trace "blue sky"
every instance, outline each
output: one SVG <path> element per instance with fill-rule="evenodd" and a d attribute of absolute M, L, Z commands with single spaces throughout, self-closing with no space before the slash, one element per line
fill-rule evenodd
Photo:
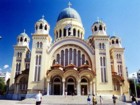
<path fill-rule="evenodd" d="M 59 14 L 64 8 L 68 7 L 68 5 L 67 5 L 69 1 L 72 3 L 72 8 L 74 8 L 80 14 L 85 30 L 85 39 L 87 39 L 91 34 L 91 27 L 93 23 L 97 20 L 97 17 L 101 18 L 106 24 L 107 28 L 107 34 L 110 36 L 114 35 L 114 34 L 120 37 L 122 41 L 122 45 L 125 49 L 125 59 L 126 65 L 128 68 L 129 73 L 131 73 L 139 70 L 140 68 L 140 34 L 140 0 L 4 0 L 0 0 L 0 36 L 2 36 L 2 39 L 0 39 L 0 71 L 10 71 L 12 64 L 12 59 L 14 50 L 12 45 L 16 45 L 17 41 L 17 36 L 21 33 L 22 33 L 25 28 L 26 32 L 29 36 L 31 39 L 31 33 L 34 33 L 34 26 L 37 21 L 44 15 L 46 20 L 47 20 L 50 25 L 51 29 L 50 30 L 50 34 L 53 38 L 54 34 L 53 33 L 57 18 Z M 31 43 L 30 41 L 30 49 L 31 47 L 32 41 Z"/>

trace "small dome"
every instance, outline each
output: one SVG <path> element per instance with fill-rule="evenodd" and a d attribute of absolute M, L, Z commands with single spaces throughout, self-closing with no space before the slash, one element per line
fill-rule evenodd
<path fill-rule="evenodd" d="M 110 39 L 115 38 L 119 38 L 116 36 L 111 36 Z"/>
<path fill-rule="evenodd" d="M 25 29 L 23 33 L 19 33 L 21 34 L 17 36 L 19 37 L 24 37 L 30 39 L 29 36 L 25 33 Z"/>
<path fill-rule="evenodd" d="M 72 18 L 77 19 L 80 23 L 81 21 L 81 20 L 80 16 L 76 10 L 70 7 L 66 8 L 60 12 L 59 16 L 58 17 L 57 22 L 60 20 L 67 18 Z"/>

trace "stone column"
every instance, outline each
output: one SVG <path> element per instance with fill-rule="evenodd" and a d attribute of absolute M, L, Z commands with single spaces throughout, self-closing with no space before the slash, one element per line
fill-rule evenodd
<path fill-rule="evenodd" d="M 122 84 L 120 82 L 120 93 L 122 96 L 123 93 Z"/>
<path fill-rule="evenodd" d="M 62 80 L 63 84 L 63 90 L 62 95 L 65 95 L 65 79 Z"/>
<path fill-rule="evenodd" d="M 47 80 L 47 94 L 49 97 L 49 89 L 50 85 L 49 87 L 50 83 L 50 80 Z"/>
<path fill-rule="evenodd" d="M 90 83 L 90 93 L 88 94 L 92 95 L 92 80 Z"/>
<path fill-rule="evenodd" d="M 80 80 L 78 80 L 77 83 L 77 95 L 80 96 L 81 96 L 81 92 L 80 85 Z"/>
<path fill-rule="evenodd" d="M 95 95 L 96 94 L 95 83 L 93 80 L 93 94 Z"/>

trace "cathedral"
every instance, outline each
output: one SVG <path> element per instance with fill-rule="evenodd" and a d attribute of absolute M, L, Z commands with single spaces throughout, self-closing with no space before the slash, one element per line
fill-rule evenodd
<path fill-rule="evenodd" d="M 51 36 L 49 32 L 50 31 L 50 27 L 49 23 L 45 20 L 44 16 L 35 23 L 35 30 L 32 36 L 32 47 L 30 50 L 29 45 L 30 39 L 25 31 L 17 36 L 17 43 L 14 47 L 14 52 L 12 64 L 11 78 L 10 78 L 8 94 L 12 99 L 19 99 L 33 97 L 39 90 L 45 95 L 75 95 L 79 96 L 92 94 L 101 95 L 110 95 L 114 94 L 118 96 L 124 94 L 129 95 L 129 84 L 127 78 L 127 72 L 125 63 L 124 52 L 125 49 L 122 47 L 120 38 L 116 36 L 109 36 L 106 32 L 106 25 L 102 20 L 98 20 L 91 25 L 92 35 L 89 35 L 88 39 L 84 39 L 85 32 L 83 24 L 80 16 L 78 12 L 69 5 L 68 7 L 62 10 L 59 14 L 54 28 L 54 32 L 53 41 Z"/>

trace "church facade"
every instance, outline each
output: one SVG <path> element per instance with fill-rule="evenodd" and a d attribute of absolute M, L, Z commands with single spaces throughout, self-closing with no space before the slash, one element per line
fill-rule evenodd
<path fill-rule="evenodd" d="M 43 94 L 50 95 L 65 95 L 67 92 L 67 95 L 78 95 L 78 96 L 91 94 L 104 95 L 110 95 L 114 94 L 116 95 L 120 95 L 124 93 L 129 95 L 129 84 L 127 78 L 127 72 L 125 62 L 124 53 L 124 49 L 121 45 L 121 41 L 119 37 L 115 36 L 108 36 L 106 32 L 106 25 L 103 21 L 99 20 L 93 23 L 91 27 L 92 35 L 89 36 L 87 40 L 84 39 L 85 31 L 80 16 L 76 10 L 69 6 L 61 11 L 57 19 L 56 25 L 54 29 L 54 40 L 52 43 L 52 38 L 49 33 L 50 26 L 44 17 L 35 23 L 35 31 L 32 36 L 32 47 L 30 51 L 29 46 L 30 39 L 25 32 L 21 33 L 17 38 L 17 43 L 14 47 L 14 52 L 12 64 L 12 69 L 10 81 L 9 86 L 9 95 L 14 99 L 20 99 L 26 97 L 32 97 L 40 90 Z"/>

